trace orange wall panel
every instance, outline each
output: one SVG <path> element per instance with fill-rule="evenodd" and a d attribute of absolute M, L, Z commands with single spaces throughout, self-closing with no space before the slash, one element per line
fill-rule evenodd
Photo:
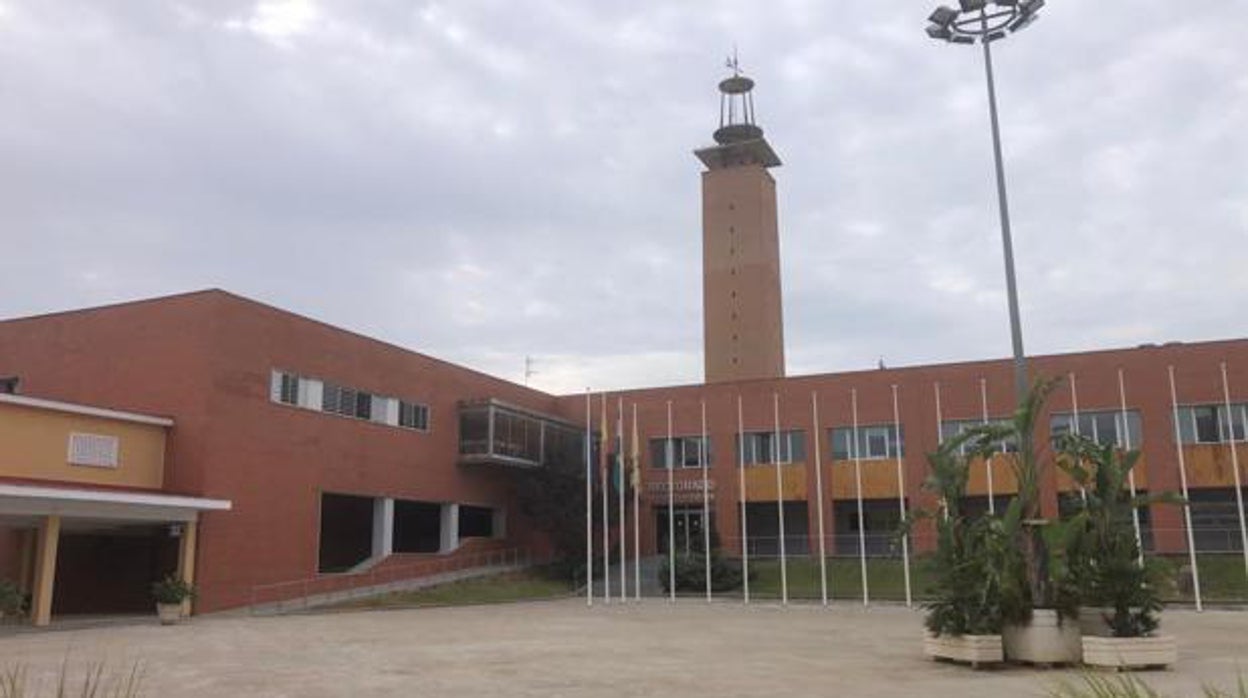
<path fill-rule="evenodd" d="M 159 489 L 163 482 L 166 427 L 9 404 L 0 403 L 0 477 Z M 119 444 L 117 467 L 98 467 L 69 464 L 68 457 L 69 438 L 73 432 L 117 437 Z"/>

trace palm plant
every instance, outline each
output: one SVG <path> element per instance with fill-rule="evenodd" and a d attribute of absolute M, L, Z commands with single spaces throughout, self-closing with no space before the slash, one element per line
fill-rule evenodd
<path fill-rule="evenodd" d="M 916 511 L 904 525 L 908 529 L 919 519 L 933 519 L 937 532 L 937 549 L 929 561 L 932 599 L 923 605 L 927 613 L 925 625 L 933 634 L 951 636 L 1000 634 L 1002 622 L 1000 603 L 1003 580 L 1003 537 L 999 522 L 989 516 L 972 520 L 966 517 L 961 507 L 969 479 L 969 463 L 961 448 L 970 436 L 961 436 L 944 443 L 928 457 L 931 471 L 923 487 L 939 496 L 940 506 L 937 511 Z"/>
<path fill-rule="evenodd" d="M 1078 612 L 1078 596 L 1069 575 L 1064 547 L 1056 543 L 1064 536 L 1060 524 L 1042 518 L 1040 502 L 1040 484 L 1046 462 L 1038 451 L 1035 431 L 1047 399 L 1061 379 L 1043 379 L 1036 382 L 1021 402 L 1010 421 L 999 424 L 987 424 L 969 429 L 964 434 L 971 457 L 990 458 L 1002 443 L 1012 442 L 1018 446 L 1009 461 L 1019 490 L 999 520 L 1001 534 L 1007 544 L 1001 550 L 1002 560 L 1001 609 L 1006 622 L 1024 622 L 1030 619 L 1032 608 L 1053 608 L 1066 617 L 1076 617 Z"/>
<path fill-rule="evenodd" d="M 1180 503 L 1182 499 L 1171 493 L 1132 496 L 1129 485 L 1130 474 L 1139 461 L 1139 451 L 1123 451 L 1112 445 L 1102 445 L 1080 435 L 1064 435 L 1059 441 L 1058 465 L 1083 492 L 1077 511 L 1066 523 L 1064 544 L 1069 552 L 1072 574 L 1087 605 L 1112 609 L 1104 618 L 1115 637 L 1140 637 L 1150 635 L 1158 626 L 1157 614 L 1164 608 L 1160 598 L 1160 588 L 1167 572 L 1159 561 L 1144 559 L 1131 523 L 1135 510 L 1157 503 Z"/>

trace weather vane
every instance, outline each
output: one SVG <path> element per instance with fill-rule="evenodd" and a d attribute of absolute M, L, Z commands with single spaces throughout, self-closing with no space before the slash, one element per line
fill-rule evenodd
<path fill-rule="evenodd" d="M 734 71 L 734 77 L 740 77 L 741 72 L 738 55 L 737 46 L 734 44 L 733 52 L 731 56 L 726 59 L 726 66 Z"/>

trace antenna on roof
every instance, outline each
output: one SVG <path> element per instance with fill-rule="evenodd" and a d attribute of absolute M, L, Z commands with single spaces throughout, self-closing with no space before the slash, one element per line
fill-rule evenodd
<path fill-rule="evenodd" d="M 539 372 L 534 368 L 535 360 L 532 356 L 526 355 L 525 357 L 524 380 L 525 387 L 529 386 L 530 380 L 532 376 Z"/>
<path fill-rule="evenodd" d="M 737 45 L 734 43 L 732 55 L 726 59 L 726 67 L 733 70 L 734 77 L 739 77 L 741 74 L 740 64 L 739 62 Z"/>

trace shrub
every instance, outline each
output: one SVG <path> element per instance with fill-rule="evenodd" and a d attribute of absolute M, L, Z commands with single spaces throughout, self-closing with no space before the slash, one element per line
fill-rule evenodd
<path fill-rule="evenodd" d="M 704 554 L 698 552 L 676 555 L 675 580 L 677 591 L 704 591 L 706 584 L 706 570 Z M 744 579 L 740 561 L 726 559 L 716 551 L 711 554 L 711 580 L 713 592 L 725 592 L 742 588 Z M 669 593 L 670 573 L 669 558 L 664 558 L 660 565 L 658 576 L 664 591 Z"/>
<path fill-rule="evenodd" d="M 25 611 L 25 597 L 15 584 L 8 580 L 0 579 L 0 614 L 5 615 L 19 616 Z"/>
<path fill-rule="evenodd" d="M 152 585 L 152 593 L 155 600 L 158 604 L 180 604 L 187 600 L 195 598 L 196 594 L 194 587 L 175 575 L 169 575 Z"/>

